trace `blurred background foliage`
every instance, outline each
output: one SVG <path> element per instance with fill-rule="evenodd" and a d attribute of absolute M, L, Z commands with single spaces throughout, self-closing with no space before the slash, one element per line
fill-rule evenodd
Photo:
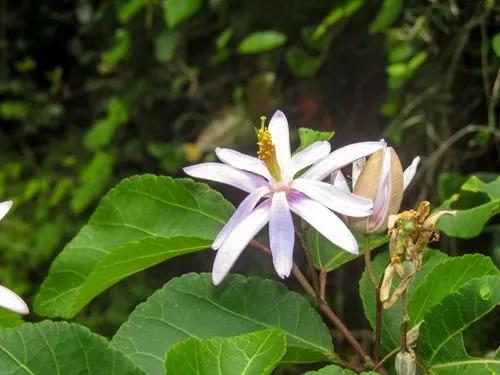
<path fill-rule="evenodd" d="M 449 0 L 320 1 L 166 0 L 119 0 L 115 1 L 67 0 L 0 0 L 0 200 L 13 199 L 14 210 L 2 224 L 0 240 L 0 281 L 27 297 L 34 295 L 53 258 L 86 220 L 101 196 L 121 178 L 138 173 L 154 173 L 181 176 L 181 166 L 204 159 L 212 160 L 214 146 L 233 147 L 254 153 L 255 141 L 253 127 L 278 107 L 285 110 L 293 127 L 305 126 L 324 131 L 335 131 L 334 147 L 357 141 L 387 138 L 397 150 L 405 167 L 417 153 L 424 161 L 406 199 L 406 209 L 423 199 L 464 211 L 458 219 L 465 229 L 471 214 L 482 217 L 484 223 L 470 232 L 442 229 L 449 234 L 440 244 L 443 250 L 454 255 L 462 251 L 481 252 L 500 259 L 500 226 L 493 216 L 500 211 L 500 183 L 496 179 L 500 162 L 498 107 L 500 84 L 500 4 L 494 0 L 463 1 Z M 209 270 L 212 256 L 209 252 L 160 266 L 114 288 L 78 318 L 96 330 L 110 335 L 128 315 L 132 307 L 171 276 L 190 271 Z M 348 311 L 358 307 L 351 297 L 357 292 L 349 272 L 362 266 L 357 263 L 332 274 L 333 285 L 346 287 L 343 293 L 333 288 L 336 310 L 361 331 L 358 317 L 349 317 Z M 472 173 L 482 180 L 467 179 Z"/>

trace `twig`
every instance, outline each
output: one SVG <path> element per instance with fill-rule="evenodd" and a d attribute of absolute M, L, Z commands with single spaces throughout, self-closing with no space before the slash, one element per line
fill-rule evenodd
<path fill-rule="evenodd" d="M 374 348 L 373 355 L 376 362 L 379 358 L 379 352 L 381 339 L 382 323 L 382 302 L 380 299 L 380 290 L 383 280 L 383 274 L 376 289 L 375 297 L 376 299 L 376 314 L 375 331 L 375 335 Z"/>
<path fill-rule="evenodd" d="M 407 291 L 405 288 L 405 291 L 401 294 L 402 308 L 401 334 L 400 341 L 400 350 L 403 354 L 404 353 L 408 352 L 407 341 L 407 327 L 409 319 L 408 312 L 408 308 Z"/>
<path fill-rule="evenodd" d="M 321 269 L 319 276 L 320 288 L 320 297 L 322 301 L 326 301 L 326 289 L 328 270 L 326 269 Z"/>
<path fill-rule="evenodd" d="M 495 80 L 492 87 L 490 99 L 488 105 L 488 127 L 493 130 L 496 128 L 496 115 L 495 111 L 499 97 L 500 89 L 500 67 L 497 72 Z"/>
<path fill-rule="evenodd" d="M 376 291 L 378 287 L 378 283 L 374 275 L 373 270 L 371 266 L 371 262 L 369 244 L 369 236 L 368 234 L 364 234 L 364 256 L 365 266 L 369 279 L 373 286 Z"/>
<path fill-rule="evenodd" d="M 320 300 L 318 307 L 319 309 L 325 316 L 344 336 L 353 348 L 362 359 L 368 367 L 373 368 L 375 365 L 371 357 L 367 355 L 359 343 L 349 330 L 332 310 L 326 302 Z M 307 280 L 299 268 L 294 264 L 292 268 L 292 273 L 299 283 L 310 297 L 316 298 L 316 294 L 314 289 Z M 255 240 L 252 240 L 249 245 L 268 254 L 271 254 L 270 249 Z"/>
<path fill-rule="evenodd" d="M 384 363 L 390 358 L 397 353 L 400 349 L 398 346 L 397 348 L 392 351 L 386 355 L 383 359 L 379 361 L 375 367 L 372 369 L 375 371 L 379 369 L 380 369 L 383 364 Z"/>

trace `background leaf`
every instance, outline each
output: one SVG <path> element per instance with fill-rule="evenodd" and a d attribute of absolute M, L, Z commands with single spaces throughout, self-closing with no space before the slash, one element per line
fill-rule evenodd
<path fill-rule="evenodd" d="M 282 362 L 308 362 L 333 360 L 331 353 L 333 349 L 329 332 L 320 317 L 305 298 L 298 294 L 289 291 L 280 283 L 255 277 L 247 278 L 236 275 L 229 276 L 220 287 L 215 287 L 212 283 L 210 274 L 187 274 L 169 282 L 160 290 L 155 293 L 144 303 L 139 305 L 117 332 L 113 339 L 114 345 L 131 357 L 147 374 L 161 374 L 163 370 L 163 360 L 166 352 L 172 345 L 191 337 L 204 338 L 218 336 L 232 336 L 268 328 L 279 328 L 287 334 L 287 352 Z"/>
<path fill-rule="evenodd" d="M 242 54 L 251 54 L 265 52 L 276 48 L 282 45 L 286 42 L 287 36 L 277 31 L 270 30 L 268 31 L 264 31 L 256 32 L 244 38 L 240 43 L 238 47 L 238 52 Z"/>
<path fill-rule="evenodd" d="M 316 371 L 309 371 L 305 373 L 303 374 L 305 375 L 354 375 L 357 373 L 356 372 L 334 365 L 330 365 Z M 370 371 L 369 372 L 365 372 L 359 373 L 362 375 L 376 375 L 379 373 Z"/>
<path fill-rule="evenodd" d="M 298 129 L 300 145 L 295 152 L 299 152 L 309 146 L 315 142 L 320 141 L 328 141 L 335 135 L 335 131 L 320 131 L 307 128 L 302 127 Z"/>
<path fill-rule="evenodd" d="M 151 175 L 143 175 L 129 178 L 122 181 L 104 197 L 89 221 L 53 262 L 49 273 L 35 299 L 35 309 L 40 315 L 70 317 L 74 316 L 82 306 L 82 301 L 79 296 L 80 289 L 93 288 L 94 279 L 89 279 L 89 274 L 101 280 L 103 285 L 110 285 L 120 279 L 147 266 L 147 262 L 154 264 L 170 256 L 176 252 L 180 254 L 205 247 L 215 236 L 231 214 L 233 208 L 221 195 L 202 184 L 186 179 L 175 180 L 167 177 L 159 177 Z M 135 265 L 125 263 L 132 250 L 144 254 L 145 258 Z M 195 237 L 190 243 L 179 239 L 164 239 L 178 236 Z M 106 272 L 100 272 L 107 267 L 117 267 L 106 281 Z M 81 292 L 88 297 L 94 293 Z M 115 272 L 122 273 L 117 279 L 112 280 L 117 276 Z M 156 240 L 155 236 L 164 238 Z M 116 251 L 116 255 L 110 255 Z"/>
<path fill-rule="evenodd" d="M 90 332 L 87 328 L 74 324 L 69 324 L 65 322 L 58 322 L 45 321 L 35 324 L 25 324 L 16 328 L 0 330 L 0 374 L 53 374 L 76 375 L 82 374 L 99 375 L 140 375 L 144 373 L 120 352 L 114 348 L 102 337 Z"/>
<path fill-rule="evenodd" d="M 197 12 L 201 5 L 201 0 L 163 0 L 165 11 L 165 15 L 168 26 L 172 27 L 176 26 Z"/>
<path fill-rule="evenodd" d="M 403 0 L 384 0 L 381 8 L 372 22 L 369 29 L 371 33 L 376 33 L 386 29 L 394 23 L 398 18 L 402 10 Z"/>
<path fill-rule="evenodd" d="M 270 374 L 277 365 L 286 351 L 286 335 L 282 330 L 268 329 L 233 337 L 223 338 L 219 337 L 206 339 L 191 338 L 183 342 L 176 344 L 168 350 L 165 364 L 166 374 L 181 374 L 185 375 L 210 374 L 237 374 L 260 375 Z"/>

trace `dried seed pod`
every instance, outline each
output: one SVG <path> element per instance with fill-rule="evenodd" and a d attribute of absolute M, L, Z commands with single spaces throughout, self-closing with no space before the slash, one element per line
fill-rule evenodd
<path fill-rule="evenodd" d="M 400 352 L 396 355 L 395 362 L 395 370 L 398 375 L 416 375 L 416 361 L 414 357 L 408 352 Z"/>

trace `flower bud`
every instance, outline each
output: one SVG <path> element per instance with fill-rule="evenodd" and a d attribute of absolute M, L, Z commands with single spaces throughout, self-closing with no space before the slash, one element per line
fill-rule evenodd
<path fill-rule="evenodd" d="M 400 352 L 396 355 L 395 362 L 395 367 L 397 375 L 416 375 L 416 362 L 414 357 L 408 352 Z"/>
<path fill-rule="evenodd" d="M 352 218 L 351 221 L 352 226 L 363 233 L 374 233 L 386 231 L 389 216 L 398 212 L 402 200 L 404 188 L 404 181 L 403 170 L 399 159 L 395 151 L 390 146 L 371 155 L 362 170 L 353 188 L 353 193 L 360 196 L 373 200 L 373 215 L 363 218 Z"/>

